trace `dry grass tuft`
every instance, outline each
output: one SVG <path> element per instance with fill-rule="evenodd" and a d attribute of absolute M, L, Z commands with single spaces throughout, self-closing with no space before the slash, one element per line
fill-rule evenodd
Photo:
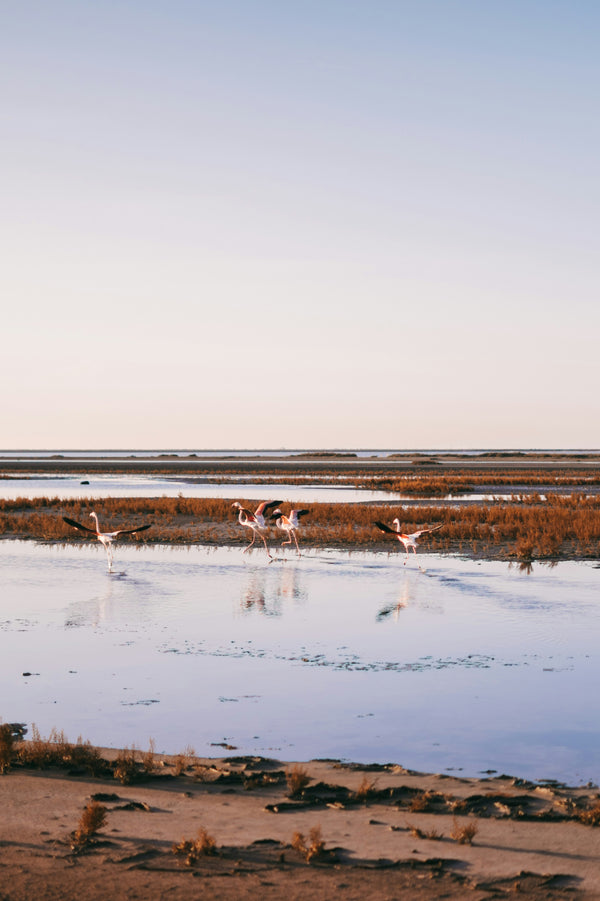
<path fill-rule="evenodd" d="M 429 831 L 423 830 L 416 826 L 407 823 L 411 836 L 415 838 L 433 840 L 438 841 L 443 840 L 443 834 L 434 829 L 428 830 Z"/>
<path fill-rule="evenodd" d="M 195 756 L 195 749 L 188 745 L 183 750 L 183 751 L 176 755 L 174 759 L 174 775 L 179 776 L 183 775 L 193 763 Z"/>
<path fill-rule="evenodd" d="M 13 750 L 14 742 L 12 729 L 10 725 L 6 724 L 2 724 L 0 727 L 0 774 L 4 774 L 10 767 L 13 759 Z"/>
<path fill-rule="evenodd" d="M 201 856 L 212 856 L 217 854 L 217 846 L 215 840 L 204 827 L 200 827 L 196 839 L 191 840 L 187 839 L 182 839 L 180 843 L 172 845 L 172 853 L 178 856 L 185 856 L 185 863 L 188 867 L 194 865 Z"/>
<path fill-rule="evenodd" d="M 48 738 L 42 738 L 35 724 L 32 724 L 32 740 L 22 742 L 14 751 L 13 758 L 23 766 L 43 769 L 51 767 L 58 767 L 63 769 L 86 768 L 94 778 L 111 771 L 107 761 L 103 759 L 99 751 L 88 742 L 84 742 L 80 736 L 75 744 L 69 742 L 62 731 L 52 730 Z"/>
<path fill-rule="evenodd" d="M 297 764 L 286 771 L 285 775 L 288 788 L 288 797 L 293 798 L 300 796 L 311 780 L 306 769 Z"/>
<path fill-rule="evenodd" d="M 114 778 L 121 782 L 122 786 L 131 784 L 137 779 L 139 772 L 136 756 L 136 749 L 132 745 L 132 749 L 126 748 L 120 751 L 115 761 L 113 773 L 114 773 Z"/>
<path fill-rule="evenodd" d="M 71 835 L 73 850 L 80 850 L 90 843 L 94 838 L 98 831 L 105 825 L 107 812 L 105 807 L 96 801 L 93 801 L 85 807 L 77 828 Z"/>
<path fill-rule="evenodd" d="M 409 808 L 411 812 L 427 812 L 432 802 L 438 795 L 437 793 L 431 790 L 426 790 L 413 797 L 410 803 Z"/>
<path fill-rule="evenodd" d="M 367 802 L 376 790 L 377 783 L 377 779 L 370 779 L 365 775 L 364 775 L 359 786 L 354 795 L 355 799 L 360 802 Z"/>
<path fill-rule="evenodd" d="M 453 820 L 453 829 L 451 833 L 451 838 L 460 844 L 467 844 L 472 845 L 474 836 L 478 833 L 478 827 L 476 823 L 460 824 L 455 817 Z"/>
<path fill-rule="evenodd" d="M 145 773 L 149 775 L 153 773 L 156 765 L 155 756 L 155 743 L 154 739 L 150 738 L 148 750 L 142 755 L 142 766 Z"/>
<path fill-rule="evenodd" d="M 323 858 L 325 851 L 325 843 L 322 838 L 321 827 L 318 825 L 311 828 L 309 832 L 309 840 L 307 844 L 304 834 L 298 831 L 293 834 L 292 841 L 292 848 L 302 855 L 308 863 L 315 859 Z"/>

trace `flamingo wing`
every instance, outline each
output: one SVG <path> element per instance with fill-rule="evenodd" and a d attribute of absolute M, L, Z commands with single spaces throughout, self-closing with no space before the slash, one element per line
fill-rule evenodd
<path fill-rule="evenodd" d="M 147 524 L 142 526 L 130 529 L 118 530 L 110 534 L 114 537 L 125 534 L 131 534 L 149 529 L 151 526 L 151 524 Z"/>
<path fill-rule="evenodd" d="M 296 516 L 299 520 L 302 516 L 309 514 L 311 510 L 302 509 L 304 510 L 298 510 L 294 512 L 296 512 Z"/>
<path fill-rule="evenodd" d="M 67 517 L 62 516 L 63 520 L 69 525 L 77 529 L 96 535 L 99 533 L 96 530 L 83 525 Z"/>
<path fill-rule="evenodd" d="M 433 532 L 441 528 L 443 524 L 430 528 L 424 529 L 413 533 L 408 537 L 417 538 L 424 534 L 428 533 Z"/>
<path fill-rule="evenodd" d="M 379 530 L 385 533 L 390 533 L 396 535 L 402 534 L 401 533 L 381 522 L 375 520 L 374 524 Z"/>
<path fill-rule="evenodd" d="M 258 516 L 260 515 L 264 516 L 268 511 L 277 507 L 283 502 L 280 500 L 276 501 L 268 502 L 266 501 L 261 503 L 254 513 Z"/>

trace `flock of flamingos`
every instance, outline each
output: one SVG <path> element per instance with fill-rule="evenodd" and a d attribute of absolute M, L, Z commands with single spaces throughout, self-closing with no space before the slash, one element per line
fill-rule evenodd
<path fill-rule="evenodd" d="M 246 553 L 254 544 L 258 535 L 262 539 L 269 559 L 274 559 L 269 549 L 264 533 L 273 523 L 280 530 L 287 533 L 287 539 L 282 542 L 282 546 L 289 545 L 294 540 L 298 556 L 301 555 L 296 533 L 299 527 L 301 518 L 311 512 L 304 509 L 292 509 L 287 516 L 278 508 L 283 501 L 263 501 L 253 513 L 236 501 L 231 505 L 238 510 L 238 523 L 252 531 L 252 540 L 242 553 Z M 151 528 L 151 523 L 129 529 L 121 529 L 110 532 L 101 532 L 96 512 L 91 512 L 90 517 L 95 521 L 95 528 L 91 528 L 66 517 L 62 518 L 69 526 L 92 535 L 103 545 L 107 553 L 108 569 L 112 572 L 113 556 L 112 545 L 120 536 L 140 532 Z M 394 535 L 404 546 L 406 553 L 405 565 L 409 557 L 410 548 L 416 555 L 417 543 L 421 536 L 439 529 L 441 525 L 405 534 L 400 530 L 400 520 L 397 518 L 392 521 L 393 528 L 378 520 L 373 523 L 381 532 Z"/>

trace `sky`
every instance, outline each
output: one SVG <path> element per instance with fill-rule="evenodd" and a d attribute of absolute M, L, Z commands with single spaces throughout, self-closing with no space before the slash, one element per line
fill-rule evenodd
<path fill-rule="evenodd" d="M 600 6 L 593 0 L 208 0 L 21 0 L 0 2 L 0 223 L 2 323 L 0 448 L 600 448 L 600 302 L 600 91 Z"/>

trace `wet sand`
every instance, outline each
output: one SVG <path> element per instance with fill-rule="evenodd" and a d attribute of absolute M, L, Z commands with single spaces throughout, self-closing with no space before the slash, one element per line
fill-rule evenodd
<path fill-rule="evenodd" d="M 124 786 L 112 778 L 92 778 L 80 772 L 38 771 L 16 767 L 0 778 L 2 813 L 0 824 L 0 898 L 4 901 L 65 899 L 186 898 L 345 899 L 491 899 L 514 896 L 533 899 L 600 898 L 599 831 L 577 820 L 582 810 L 598 805 L 598 789 L 535 784 L 505 776 L 477 780 L 415 773 L 398 766 L 366 767 L 319 760 L 300 765 L 311 781 L 301 794 L 291 800 L 285 774 L 292 765 L 262 758 L 192 759 L 182 775 L 174 776 L 174 758 L 156 757 L 154 772 Z M 71 835 L 92 798 L 106 808 L 106 823 L 86 846 L 74 849 Z M 217 853 L 189 862 L 171 849 L 183 839 L 194 839 L 202 827 L 215 839 Z M 325 849 L 311 860 L 291 846 L 294 833 L 302 833 L 308 846 L 310 830 L 319 826 Z M 459 844 L 452 836 L 454 829 L 468 825 L 477 827 L 471 844 Z"/>

